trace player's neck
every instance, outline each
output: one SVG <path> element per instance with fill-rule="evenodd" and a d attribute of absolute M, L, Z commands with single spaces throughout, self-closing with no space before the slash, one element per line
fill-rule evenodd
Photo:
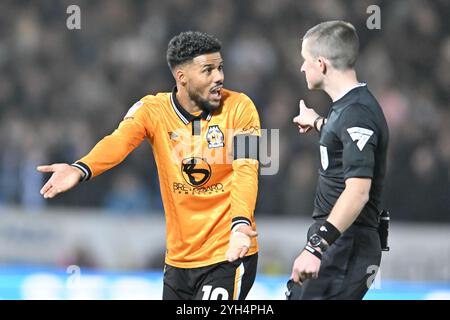
<path fill-rule="evenodd" d="M 324 91 L 329 95 L 333 102 L 334 102 L 344 95 L 347 92 L 351 89 L 355 87 L 359 84 L 356 74 L 357 73 L 353 70 L 343 72 L 339 71 L 334 71 L 324 82 Z"/>
<path fill-rule="evenodd" d="M 201 109 L 197 104 L 197 103 L 190 98 L 186 90 L 183 89 L 178 86 L 178 90 L 176 94 L 176 98 L 177 100 L 186 111 L 192 114 L 199 112 Z"/>

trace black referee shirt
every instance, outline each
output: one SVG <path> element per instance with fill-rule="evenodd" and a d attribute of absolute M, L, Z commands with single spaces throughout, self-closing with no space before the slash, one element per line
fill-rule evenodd
<path fill-rule="evenodd" d="M 338 198 L 345 188 L 345 180 L 352 177 L 371 178 L 372 182 L 369 196 L 369 200 L 362 210 L 355 223 L 360 225 L 377 227 L 380 201 L 386 168 L 386 161 L 388 142 L 388 127 L 381 107 L 365 85 L 352 89 L 341 98 L 333 103 L 327 118 L 326 124 L 322 126 L 320 134 L 320 155 L 321 163 L 315 201 L 315 209 L 312 218 L 326 218 L 330 213 Z"/>

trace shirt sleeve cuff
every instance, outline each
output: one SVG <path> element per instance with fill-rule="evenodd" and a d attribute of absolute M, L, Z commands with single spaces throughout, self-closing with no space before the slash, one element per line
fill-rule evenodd
<path fill-rule="evenodd" d="M 237 229 L 242 225 L 246 225 L 251 226 L 251 222 L 248 218 L 240 216 L 236 217 L 235 216 L 232 220 L 231 228 L 232 232 L 236 232 Z"/>
<path fill-rule="evenodd" d="M 92 173 L 90 169 L 85 163 L 78 161 L 72 164 L 71 165 L 77 168 L 82 171 L 83 175 L 80 181 L 81 182 L 86 181 L 90 179 L 92 175 Z"/>

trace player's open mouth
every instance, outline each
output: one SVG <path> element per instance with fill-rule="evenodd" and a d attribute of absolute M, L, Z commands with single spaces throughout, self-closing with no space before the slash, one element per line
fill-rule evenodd
<path fill-rule="evenodd" d="M 220 100 L 221 98 L 221 92 L 222 86 L 220 85 L 215 87 L 210 90 L 210 93 L 214 100 Z"/>

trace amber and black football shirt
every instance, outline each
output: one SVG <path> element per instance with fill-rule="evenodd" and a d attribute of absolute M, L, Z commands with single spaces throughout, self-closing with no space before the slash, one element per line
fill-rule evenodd
<path fill-rule="evenodd" d="M 253 143 L 260 135 L 260 123 L 258 113 L 251 99 L 244 94 L 222 89 L 222 102 L 219 108 L 210 113 L 204 111 L 195 115 L 188 113 L 176 99 L 176 88 L 171 92 L 146 96 L 132 106 L 116 130 L 110 135 L 104 138 L 84 157 L 73 164 L 84 171 L 86 181 L 117 165 L 146 138 L 152 146 L 157 166 L 166 220 L 166 263 L 175 267 L 192 268 L 210 265 L 225 260 L 225 253 L 228 247 L 230 228 L 239 223 L 245 223 L 255 227 L 254 212 L 258 187 L 258 168 L 257 151 Z M 257 242 L 254 237 L 248 256 L 257 252 Z M 236 148 L 236 140 L 241 141 L 244 148 Z"/>

